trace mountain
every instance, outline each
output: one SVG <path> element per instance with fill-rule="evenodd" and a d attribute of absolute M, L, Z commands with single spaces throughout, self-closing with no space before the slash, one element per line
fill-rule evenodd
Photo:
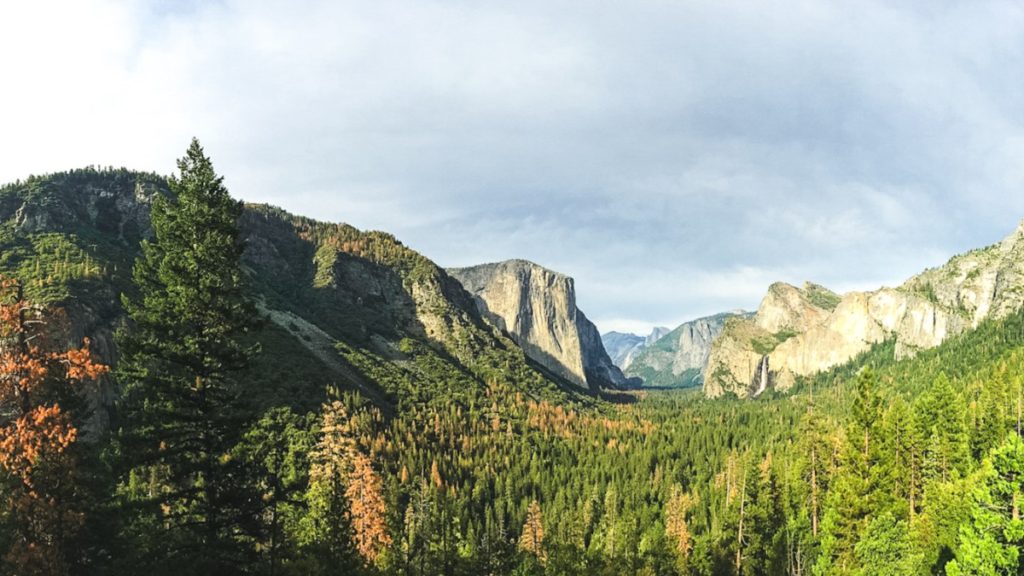
<path fill-rule="evenodd" d="M 701 385 L 713 341 L 721 332 L 728 318 L 750 316 L 746 313 L 741 311 L 719 314 L 690 321 L 682 324 L 650 345 L 643 348 L 638 352 L 634 360 L 624 369 L 625 375 L 642 379 L 645 386 L 674 387 L 688 387 Z"/>
<path fill-rule="evenodd" d="M 966 254 L 891 289 L 840 296 L 818 285 L 772 284 L 757 313 L 705 318 L 680 327 L 644 351 L 654 359 L 669 345 L 667 359 L 694 358 L 720 320 L 710 357 L 723 372 L 749 358 L 747 381 L 710 402 L 693 389 L 606 394 L 607 403 L 528 355 L 514 340 L 546 331 L 567 349 L 573 342 L 586 379 L 602 359 L 597 331 L 576 308 L 572 280 L 529 263 L 500 263 L 470 275 L 481 283 L 474 291 L 388 234 L 310 220 L 265 205 L 248 205 L 240 219 L 248 293 L 258 304 L 264 322 L 250 336 L 260 349 L 252 366 L 237 378 L 247 402 L 237 408 L 239 448 L 219 456 L 236 471 L 228 495 L 248 511 L 221 543 L 242 574 L 338 572 L 337 556 L 305 543 L 317 538 L 348 546 L 328 525 L 333 518 L 360 519 L 351 543 L 354 563 L 369 574 L 393 574 L 413 565 L 421 573 L 492 574 L 560 573 L 658 573 L 705 568 L 708 573 L 733 573 L 739 525 L 744 533 L 741 568 L 752 574 L 785 574 L 787 561 L 832 574 L 841 561 L 854 571 L 892 565 L 899 574 L 955 573 L 958 562 L 977 560 L 978 541 L 1002 557 L 1016 559 L 1013 543 L 984 541 L 973 528 L 978 518 L 997 526 L 1015 526 L 1014 491 L 1005 489 L 1007 478 L 1020 478 L 1019 400 L 1024 379 L 1023 231 L 998 245 Z M 66 321 L 52 323 L 55 333 L 73 342 L 88 334 L 105 362 L 117 359 L 114 331 L 126 326 L 118 295 L 134 290 L 129 278 L 140 240 L 149 237 L 149 206 L 169 190 L 160 176 L 113 170 L 81 170 L 0 186 L 0 272 L 20 278 L 32 299 L 64 309 Z M 187 557 L 167 554 L 164 541 L 194 551 L 210 545 L 206 535 L 167 529 L 168 467 L 119 480 L 133 460 L 129 443 L 102 440 L 75 445 L 74 505 L 81 528 L 65 556 L 87 569 L 69 573 L 170 574 Z M 796 378 L 800 360 L 839 356 L 862 352 L 813 376 L 797 393 L 744 400 Z M 0 530 L 0 548 L 17 550 L 7 526 L 34 525 L 35 518 L 12 505 L 25 484 L 0 481 L 5 530 Z M 332 498 L 374 503 L 355 516 L 325 504 L 327 487 Z M 57 458 L 38 468 L 28 458 L 33 476 L 64 485 Z M 348 466 L 354 471 L 320 484 L 325 460 Z M 134 521 L 147 498 L 157 498 L 151 522 Z M 509 317 L 480 309 L 504 294 Z M 17 556 L 5 552 L 3 573 L 23 573 Z M 106 381 L 96 403 L 105 409 L 117 391 Z M 366 554 L 359 535 L 387 536 Z M 830 518 L 858 518 L 865 530 L 850 530 Z M 158 446 L 172 450 L 195 439 L 189 435 Z M 870 470 L 857 456 L 871 438 Z M 542 541 L 540 556 L 519 545 Z M 699 544 L 679 550 L 680 533 Z M 340 454 L 331 455 L 329 439 L 340 440 Z M 7 431 L 22 423 L 7 417 Z"/>
<path fill-rule="evenodd" d="M 554 373 L 580 387 L 593 389 L 626 386 L 627 380 L 605 351 L 597 327 L 577 308 L 573 279 L 525 260 L 509 260 L 502 262 L 448 270 L 474 297 L 481 314 L 497 327 L 511 335 L 530 357 Z"/>
<path fill-rule="evenodd" d="M 741 397 L 753 396 L 770 387 L 784 391 L 794 384 L 797 376 L 809 375 L 845 362 L 880 342 L 892 340 L 895 358 L 904 358 L 938 345 L 948 338 L 974 328 L 988 318 L 1001 319 L 1018 310 L 1024 303 L 1024 225 L 1023 221 L 1015 231 L 997 244 L 953 257 L 945 265 L 922 272 L 896 288 L 883 288 L 868 292 L 851 292 L 841 297 L 822 287 L 808 283 L 802 289 L 782 283 L 771 285 L 754 318 L 729 320 L 712 348 L 704 391 L 709 398 L 731 393 Z"/>
<path fill-rule="evenodd" d="M 639 349 L 644 346 L 646 338 L 637 334 L 612 331 L 602 334 L 602 342 L 613 363 L 623 369 L 627 366 Z"/>
<path fill-rule="evenodd" d="M 602 342 L 613 363 L 624 371 L 628 368 L 630 364 L 643 349 L 653 344 L 672 330 L 666 327 L 655 327 L 646 337 L 630 333 L 623 333 L 611 331 L 601 336 Z"/>
<path fill-rule="evenodd" d="M 525 392 L 534 397 L 570 400 L 577 397 L 566 383 L 537 369 L 514 342 L 483 320 L 472 297 L 443 270 L 387 233 L 361 231 L 348 225 L 319 222 L 264 205 L 247 205 L 240 221 L 249 289 L 266 321 L 254 338 L 263 349 L 252 367 L 252 401 L 265 405 L 289 404 L 306 409 L 318 407 L 328 386 L 356 391 L 386 411 L 458 398 L 490 398 L 499 392 L 495 387 L 508 386 L 507 393 Z M 31 300 L 62 309 L 67 317 L 68 341 L 90 337 L 93 349 L 106 364 L 117 360 L 114 331 L 125 322 L 119 294 L 133 289 L 129 276 L 141 241 L 150 235 L 149 208 L 155 197 L 170 194 L 163 177 L 122 170 L 84 169 L 38 177 L 0 187 L 0 274 L 21 279 Z M 103 382 L 94 398 L 97 407 L 110 407 L 116 394 L 110 382 Z M 101 423 L 107 411 L 98 410 Z"/>

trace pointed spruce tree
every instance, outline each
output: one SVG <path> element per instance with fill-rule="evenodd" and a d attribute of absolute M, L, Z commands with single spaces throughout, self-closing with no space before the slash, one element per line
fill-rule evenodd
<path fill-rule="evenodd" d="M 242 202 L 232 199 L 197 140 L 193 140 L 185 156 L 177 162 L 180 174 L 169 179 L 170 197 L 158 197 L 151 208 L 153 238 L 144 242 L 133 273 L 137 294 L 122 298 L 132 324 L 118 336 L 122 355 L 117 372 L 122 389 L 120 439 L 125 463 L 125 493 L 135 513 L 130 523 L 138 537 L 138 559 L 149 573 L 232 574 L 243 564 L 244 546 L 238 539 L 249 494 L 230 454 L 248 419 L 239 375 L 252 354 L 242 340 L 253 325 L 256 311 L 243 295 L 242 248 L 237 222 L 242 212 Z"/>

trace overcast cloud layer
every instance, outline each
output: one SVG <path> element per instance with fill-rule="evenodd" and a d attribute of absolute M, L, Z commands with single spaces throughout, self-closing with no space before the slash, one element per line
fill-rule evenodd
<path fill-rule="evenodd" d="M 196 2 L 9 2 L 0 8 L 0 182 L 94 163 L 170 173 L 192 134 L 199 137 L 235 195 L 309 216 L 387 231 L 446 267 L 523 257 L 576 277 L 579 303 L 601 329 L 642 330 L 736 307 L 754 308 L 770 282 L 812 280 L 842 290 L 892 284 L 959 251 L 992 243 L 1011 231 L 1024 214 L 1024 9 L 1019 2 L 905 2 L 539 1 Z"/>

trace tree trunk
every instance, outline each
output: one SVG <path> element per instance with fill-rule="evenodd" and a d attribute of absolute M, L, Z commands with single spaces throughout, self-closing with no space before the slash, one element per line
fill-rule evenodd
<path fill-rule="evenodd" d="M 737 539 L 737 547 L 735 563 L 735 574 L 739 576 L 741 572 L 743 541 L 744 515 L 745 501 L 745 485 L 746 471 L 744 468 L 743 479 L 741 484 L 739 517 Z"/>
<path fill-rule="evenodd" d="M 817 473 L 816 450 L 816 446 L 812 447 L 811 464 L 811 496 L 812 512 L 811 516 L 812 526 L 812 535 L 816 538 L 818 534 L 818 492 Z"/>

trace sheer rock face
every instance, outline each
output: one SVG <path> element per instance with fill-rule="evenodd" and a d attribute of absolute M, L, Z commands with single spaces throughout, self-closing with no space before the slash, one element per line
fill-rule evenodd
<path fill-rule="evenodd" d="M 669 327 L 655 327 L 647 337 L 629 333 L 609 332 L 602 335 L 602 342 L 613 363 L 621 369 L 625 371 L 642 352 L 672 331 Z"/>
<path fill-rule="evenodd" d="M 619 368 L 614 365 L 605 350 L 598 330 L 576 306 L 574 280 L 569 277 L 524 260 L 510 260 L 504 262 L 447 270 L 476 300 L 480 313 L 496 326 L 509 333 L 529 357 L 559 376 L 580 387 L 620 387 L 627 383 Z"/>
<path fill-rule="evenodd" d="M 988 318 L 1002 318 L 1024 306 L 1024 226 L 1023 222 L 1014 232 L 998 244 L 956 256 L 944 265 L 916 275 L 897 288 L 883 288 L 870 292 L 851 292 L 836 300 L 821 287 L 809 284 L 801 288 L 779 283 L 771 286 L 753 320 L 729 322 L 713 346 L 704 390 L 707 396 L 714 397 L 729 393 L 742 397 L 751 396 L 761 358 L 769 357 L 771 386 L 783 391 L 793 385 L 796 376 L 812 374 L 843 363 L 886 339 L 894 339 L 897 358 L 911 356 L 921 350 L 940 345 L 946 338 L 974 328 Z"/>
<path fill-rule="evenodd" d="M 712 344 L 721 332 L 727 320 L 734 316 L 750 316 L 745 312 L 740 311 L 719 314 L 684 323 L 661 338 L 654 344 L 644 348 L 624 371 L 626 375 L 640 378 L 644 380 L 645 385 L 658 386 L 698 386 L 703 382 L 705 371 L 711 350 Z"/>

